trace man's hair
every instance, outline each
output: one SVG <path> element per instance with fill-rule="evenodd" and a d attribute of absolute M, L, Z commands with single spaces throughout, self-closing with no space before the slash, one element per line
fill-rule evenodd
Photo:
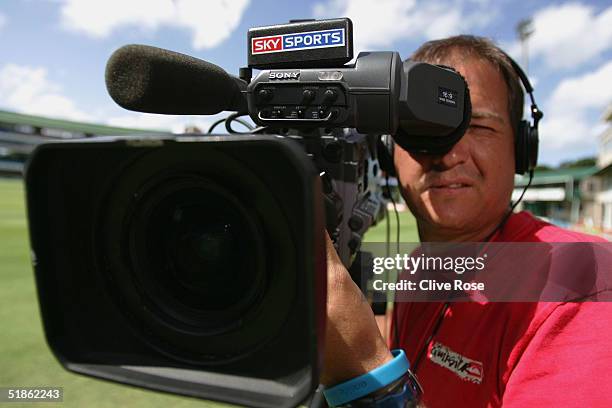
<path fill-rule="evenodd" d="M 443 39 L 426 42 L 410 57 L 412 60 L 434 64 L 448 65 L 449 59 L 460 54 L 462 59 L 474 58 L 486 61 L 495 67 L 501 74 L 507 86 L 509 115 L 512 127 L 515 134 L 519 123 L 523 116 L 524 95 L 519 78 L 509 59 L 508 55 L 487 38 L 469 35 L 460 35 Z"/>

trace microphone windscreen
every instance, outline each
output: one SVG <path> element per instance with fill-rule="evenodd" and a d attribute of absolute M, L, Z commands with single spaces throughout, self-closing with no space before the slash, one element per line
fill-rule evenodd
<path fill-rule="evenodd" d="M 154 47 L 142 45 L 127 45 L 114 52 L 106 65 L 105 81 L 108 92 L 114 101 L 124 108 L 135 111 L 166 114 L 215 114 L 225 110 L 245 111 L 246 101 L 240 90 L 246 88 L 245 82 L 228 74 L 225 70 L 214 64 L 186 55 Z"/>

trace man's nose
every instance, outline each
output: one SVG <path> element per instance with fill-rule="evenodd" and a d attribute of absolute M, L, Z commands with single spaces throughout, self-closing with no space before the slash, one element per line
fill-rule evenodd
<path fill-rule="evenodd" d="M 467 139 L 466 135 L 447 152 L 447 153 L 439 155 L 432 156 L 432 164 L 436 167 L 443 170 L 452 168 L 467 161 L 469 156 L 469 142 Z"/>

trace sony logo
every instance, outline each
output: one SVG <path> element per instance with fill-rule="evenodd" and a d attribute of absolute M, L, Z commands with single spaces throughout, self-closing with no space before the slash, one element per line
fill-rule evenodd
<path fill-rule="evenodd" d="M 275 72 L 273 71 L 269 73 L 269 79 L 272 80 L 298 80 L 300 75 L 300 71 L 282 72 Z"/>

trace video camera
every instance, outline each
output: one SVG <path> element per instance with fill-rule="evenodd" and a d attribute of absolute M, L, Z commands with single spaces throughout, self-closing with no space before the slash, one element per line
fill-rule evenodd
<path fill-rule="evenodd" d="M 386 134 L 404 149 L 421 153 L 441 153 L 451 148 L 462 136 L 470 120 L 469 94 L 463 78 L 449 68 L 402 60 L 396 52 L 361 52 L 352 65 L 352 26 L 349 19 L 296 21 L 283 25 L 248 30 L 249 65 L 235 78 L 214 64 L 166 50 L 133 44 L 115 51 L 106 68 L 107 91 L 118 104 L 130 110 L 168 114 L 211 114 L 234 110 L 224 123 L 229 134 L 103 137 L 40 145 L 31 155 L 26 172 L 27 201 L 32 253 L 41 311 L 48 344 L 64 367 L 74 372 L 156 390 L 259 407 L 294 407 L 307 400 L 318 386 L 325 326 L 326 276 L 324 227 L 329 233 L 347 267 L 358 253 L 363 233 L 384 215 L 384 203 L 380 186 L 382 157 L 386 152 L 379 139 Z M 231 124 L 247 113 L 258 127 L 247 134 L 238 134 Z"/>

